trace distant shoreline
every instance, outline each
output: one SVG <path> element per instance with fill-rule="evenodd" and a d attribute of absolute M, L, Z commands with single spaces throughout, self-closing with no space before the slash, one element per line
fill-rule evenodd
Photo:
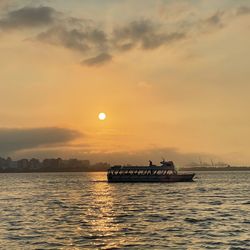
<path fill-rule="evenodd" d="M 57 170 L 59 171 L 55 170 L 53 170 L 49 171 L 51 170 L 38 171 L 34 170 L 22 171 L 13 170 L 9 171 L 8 169 L 8 171 L 4 171 L 0 170 L 0 174 L 3 173 L 82 173 L 87 172 L 85 173 L 94 172 L 106 172 L 106 170 Z"/>
<path fill-rule="evenodd" d="M 45 173 L 56 172 L 54 173 L 63 172 L 106 172 L 111 166 L 111 164 L 104 162 L 100 162 L 91 164 L 89 160 L 81 160 L 73 158 L 69 159 L 55 158 L 48 158 L 41 160 L 35 158 L 27 159 L 13 160 L 9 157 L 5 158 L 0 157 L 0 173 Z M 190 171 L 194 172 L 199 171 L 216 171 L 214 172 L 223 171 L 250 171 L 250 166 L 241 166 L 219 165 L 191 165 L 187 165 L 179 168 L 180 171 Z"/>
<path fill-rule="evenodd" d="M 83 172 L 81 173 L 87 172 L 85 173 L 94 172 L 105 172 L 108 170 L 104 169 L 97 169 L 89 170 L 91 169 L 85 170 L 33 170 L 19 171 L 15 169 L 11 170 L 10 169 L 6 170 L 0 170 L 0 173 L 70 173 Z M 241 171 L 250 171 L 250 167 L 227 167 L 223 168 L 217 167 L 219 168 L 211 167 L 196 167 L 194 168 L 181 168 L 178 170 L 182 172 L 187 171 L 193 171 L 191 172 L 201 171 L 218 172 L 222 171 L 226 172 Z"/>
<path fill-rule="evenodd" d="M 250 171 L 250 167 L 189 167 L 185 168 L 180 168 L 179 171 L 213 171 L 217 172 L 218 171 Z"/>

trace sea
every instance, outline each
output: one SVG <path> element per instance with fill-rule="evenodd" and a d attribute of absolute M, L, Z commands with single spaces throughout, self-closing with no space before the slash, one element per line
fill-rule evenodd
<path fill-rule="evenodd" d="M 107 183 L 106 173 L 22 173 L 0 174 L 0 249 L 130 249 L 250 249 L 250 172 L 200 172 L 196 173 L 195 181 L 188 183 Z"/>

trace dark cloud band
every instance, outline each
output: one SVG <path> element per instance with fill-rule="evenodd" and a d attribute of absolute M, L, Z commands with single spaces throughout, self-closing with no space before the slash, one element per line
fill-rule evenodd
<path fill-rule="evenodd" d="M 38 146 L 45 145 L 54 145 L 60 143 L 66 143 L 70 141 L 80 137 L 81 133 L 77 131 L 65 128 L 51 127 L 45 128 L 27 128 L 23 129 L 19 128 L 0 128 L 0 153 L 4 154 L 7 153 L 19 150 L 40 147 Z"/>

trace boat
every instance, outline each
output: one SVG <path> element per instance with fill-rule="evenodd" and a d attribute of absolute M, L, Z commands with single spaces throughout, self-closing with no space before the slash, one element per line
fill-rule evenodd
<path fill-rule="evenodd" d="M 195 173 L 178 173 L 173 162 L 174 161 L 168 161 L 162 160 L 160 166 L 154 165 L 153 166 L 152 161 L 148 161 L 150 162 L 149 166 L 123 166 L 117 165 L 109 168 L 107 172 L 107 176 L 108 182 L 189 182 L 194 180 Z"/>

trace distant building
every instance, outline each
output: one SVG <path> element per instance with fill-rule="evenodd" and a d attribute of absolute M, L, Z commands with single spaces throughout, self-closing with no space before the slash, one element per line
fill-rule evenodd
<path fill-rule="evenodd" d="M 33 170 L 38 169 L 42 168 L 41 167 L 41 164 L 39 160 L 34 158 L 32 158 L 29 162 L 29 169 Z"/>
<path fill-rule="evenodd" d="M 29 160 L 27 159 L 22 159 L 17 161 L 17 165 L 20 170 L 28 170 L 29 168 Z"/>
<path fill-rule="evenodd" d="M 96 171 L 101 171 L 105 170 L 111 166 L 106 163 L 99 163 L 91 165 L 89 160 L 82 160 L 74 159 L 64 160 L 60 158 L 56 158 L 44 159 L 42 162 L 37 159 L 33 158 L 29 160 L 30 159 L 21 159 L 17 161 L 14 161 L 9 157 L 6 159 L 0 157 L 0 172 L 73 172 Z"/>

